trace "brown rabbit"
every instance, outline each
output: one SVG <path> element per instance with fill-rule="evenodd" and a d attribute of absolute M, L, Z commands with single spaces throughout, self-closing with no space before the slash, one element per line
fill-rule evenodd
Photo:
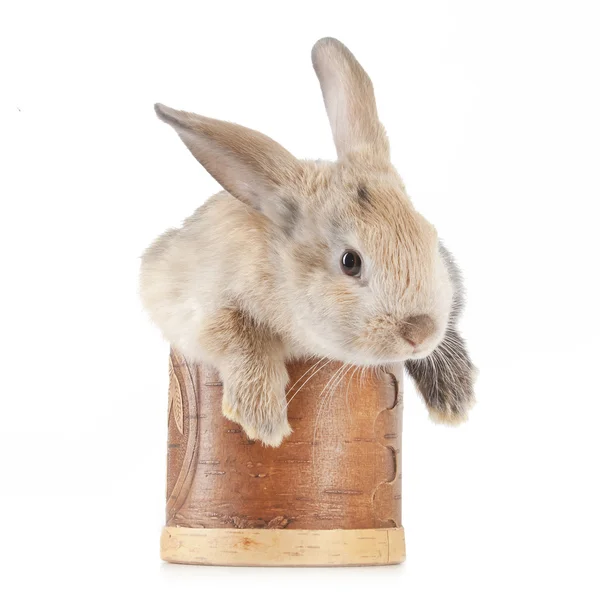
<path fill-rule="evenodd" d="M 338 154 L 338 162 L 298 160 L 272 139 L 244 127 L 156 105 L 157 116 L 172 126 L 195 157 L 224 188 L 188 218 L 180 229 L 167 231 L 143 255 L 141 273 L 142 302 L 168 341 L 188 358 L 216 365 L 224 382 L 223 413 L 241 425 L 249 436 L 276 447 L 290 432 L 286 409 L 287 359 L 316 356 L 358 365 L 406 364 L 433 416 L 448 423 L 463 420 L 473 400 L 473 367 L 455 325 L 462 299 L 461 281 L 450 255 L 440 246 L 435 229 L 413 208 L 400 178 L 390 161 L 388 140 L 378 118 L 371 80 L 348 49 L 332 37 L 318 41 L 312 51 L 313 64 L 319 79 Z"/>

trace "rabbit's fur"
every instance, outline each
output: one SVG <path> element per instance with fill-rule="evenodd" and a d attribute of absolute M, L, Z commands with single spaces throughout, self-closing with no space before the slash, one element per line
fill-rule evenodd
<path fill-rule="evenodd" d="M 454 262 L 438 241 L 436 230 L 412 207 L 399 176 L 391 164 L 386 134 L 378 119 L 371 81 L 349 50 L 338 41 L 327 37 L 313 47 L 313 63 L 320 82 L 338 154 L 337 163 L 298 160 L 270 138 L 244 127 L 156 105 L 157 115 L 174 128 L 195 157 L 226 190 L 214 195 L 176 230 L 167 231 L 143 254 L 141 274 L 141 294 L 144 305 L 169 342 L 191 360 L 209 362 L 218 368 L 224 383 L 223 413 L 240 424 L 250 437 L 276 447 L 290 432 L 286 408 L 287 359 L 314 356 L 360 365 L 391 365 L 405 361 L 433 416 L 450 423 L 464 419 L 473 398 L 473 367 L 455 325 L 462 299 L 462 286 Z M 348 248 L 358 252 L 363 262 L 359 277 L 344 274 L 339 261 Z"/>

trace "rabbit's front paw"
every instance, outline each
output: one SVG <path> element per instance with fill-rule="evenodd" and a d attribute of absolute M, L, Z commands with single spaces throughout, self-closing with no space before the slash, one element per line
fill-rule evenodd
<path fill-rule="evenodd" d="M 453 327 L 449 326 L 442 341 L 434 351 L 427 357 L 420 359 L 406 361 L 405 367 L 413 379 L 427 406 L 431 418 L 434 422 L 452 425 L 457 425 L 467 420 L 469 412 L 475 401 L 474 386 L 477 370 L 471 361 L 463 338 Z"/>
<path fill-rule="evenodd" d="M 262 415 L 259 417 L 253 415 L 248 419 L 242 419 L 241 424 L 250 439 L 261 441 L 264 445 L 274 447 L 280 446 L 283 440 L 293 432 L 287 419 L 287 413 L 282 416 L 280 414 L 269 417 Z"/>
<path fill-rule="evenodd" d="M 265 445 L 276 447 L 280 445 L 285 437 L 291 434 L 292 430 L 288 422 L 285 389 L 287 378 L 287 372 L 284 378 L 274 381 L 270 378 L 262 385 L 258 385 L 256 379 L 237 378 L 233 381 L 224 381 L 222 410 L 225 417 L 241 425 L 249 439 L 262 441 Z"/>
<path fill-rule="evenodd" d="M 453 401 L 441 403 L 437 405 L 428 407 L 430 417 L 433 422 L 448 425 L 458 425 L 468 421 L 469 412 L 475 402 L 474 397 L 466 397 L 461 403 L 456 403 L 454 398 L 450 399 Z"/>

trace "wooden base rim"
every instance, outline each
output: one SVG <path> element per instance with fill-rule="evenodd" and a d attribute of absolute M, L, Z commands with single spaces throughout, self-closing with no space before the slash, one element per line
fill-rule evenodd
<path fill-rule="evenodd" d="M 347 566 L 400 564 L 405 558 L 405 541 L 403 528 L 314 530 L 286 529 L 211 529 L 179 527 L 164 527 L 161 538 L 161 558 L 168 562 L 185 564 L 243 566 Z"/>

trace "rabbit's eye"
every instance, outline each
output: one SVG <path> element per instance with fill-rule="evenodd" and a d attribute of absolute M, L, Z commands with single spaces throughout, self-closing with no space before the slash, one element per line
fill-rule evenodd
<path fill-rule="evenodd" d="M 359 275 L 361 271 L 362 261 L 360 255 L 356 252 L 352 250 L 346 250 L 343 254 L 341 258 L 341 267 L 344 273 L 347 275 L 355 277 Z"/>

